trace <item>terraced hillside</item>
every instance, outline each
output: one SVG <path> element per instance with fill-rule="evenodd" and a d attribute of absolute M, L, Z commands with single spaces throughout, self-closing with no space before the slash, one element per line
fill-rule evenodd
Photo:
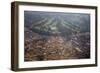
<path fill-rule="evenodd" d="M 25 18 L 24 23 L 25 21 L 25 27 L 24 31 L 25 35 L 24 34 L 25 40 L 25 47 L 24 60 L 27 61 L 36 61 L 53 60 L 70 59 L 83 59 L 90 58 L 90 16 L 89 14 L 75 13 L 70 13 L 52 12 L 45 12 L 29 11 L 25 11 L 24 14 Z"/>

